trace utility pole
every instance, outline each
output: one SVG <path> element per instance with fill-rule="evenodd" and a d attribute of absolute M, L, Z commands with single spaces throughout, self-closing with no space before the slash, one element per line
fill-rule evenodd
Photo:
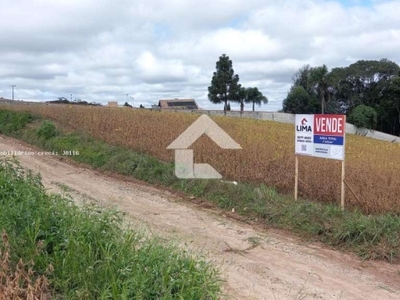
<path fill-rule="evenodd" d="M 70 94 L 71 98 L 70 97 L 71 101 L 72 103 L 72 93 Z"/>
<path fill-rule="evenodd" d="M 132 99 L 132 108 L 134 105 L 134 97 L 131 96 L 130 98 Z"/>
<path fill-rule="evenodd" d="M 14 87 L 15 89 L 16 85 L 10 85 L 10 86 L 12 89 L 12 100 L 14 100 Z"/>

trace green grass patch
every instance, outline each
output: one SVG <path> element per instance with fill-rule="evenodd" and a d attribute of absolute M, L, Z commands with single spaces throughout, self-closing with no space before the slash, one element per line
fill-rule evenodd
<path fill-rule="evenodd" d="M 398 215 L 389 214 L 368 216 L 356 211 L 341 211 L 338 206 L 323 204 L 305 200 L 294 201 L 293 197 L 279 194 L 272 188 L 261 185 L 245 184 L 234 184 L 217 180 L 186 180 L 178 179 L 174 174 L 174 164 L 160 161 L 148 155 L 96 141 L 84 134 L 59 134 L 45 141 L 37 137 L 36 131 L 31 128 L 25 128 L 23 132 L 19 132 L 19 138 L 51 151 L 56 151 L 60 153 L 65 150 L 78 151 L 79 155 L 70 156 L 75 160 L 85 163 L 100 169 L 134 177 L 147 182 L 161 185 L 181 191 L 193 196 L 209 200 L 222 208 L 231 210 L 233 207 L 241 216 L 278 228 L 289 229 L 314 241 L 320 241 L 338 248 L 353 251 L 363 258 L 382 259 L 394 262 L 399 260 L 400 256 L 399 248 L 400 244 L 400 219 Z"/>
<path fill-rule="evenodd" d="M 8 249 L 12 265 L 16 265 L 21 257 L 25 261 L 34 261 L 32 277 L 46 276 L 54 298 L 65 299 L 218 299 L 220 295 L 220 283 L 217 272 L 204 260 L 174 246 L 145 235 L 137 231 L 122 229 L 122 217 L 118 212 L 101 209 L 93 205 L 85 205 L 79 208 L 70 200 L 57 195 L 46 194 L 39 175 L 35 175 L 22 169 L 16 162 L 5 160 L 0 163 L 0 230 L 4 230 L 8 236 Z"/>

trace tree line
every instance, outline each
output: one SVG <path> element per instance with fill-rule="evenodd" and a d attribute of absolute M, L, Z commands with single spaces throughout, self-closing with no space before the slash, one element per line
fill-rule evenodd
<path fill-rule="evenodd" d="M 211 84 L 208 88 L 208 97 L 211 102 L 215 104 L 224 103 L 224 112 L 230 110 L 230 103 L 235 102 L 240 103 L 240 109 L 243 113 L 245 103 L 252 103 L 252 109 L 255 110 L 255 104 L 259 105 L 268 103 L 268 100 L 257 87 L 242 87 L 239 83 L 239 75 L 235 74 L 232 61 L 226 54 L 222 54 L 216 64 L 216 72 L 213 73 Z"/>
<path fill-rule="evenodd" d="M 374 129 L 398 136 L 400 135 L 400 68 L 396 63 L 386 59 L 378 60 L 360 60 L 346 67 L 333 68 L 329 73 L 326 65 L 315 67 L 306 65 L 299 69 L 292 78 L 293 84 L 286 98 L 283 102 L 283 112 L 297 114 L 313 114 L 317 113 L 346 114 L 348 122 L 352 123 L 358 127 Z"/>
<path fill-rule="evenodd" d="M 64 97 L 58 97 L 57 100 L 46 101 L 46 103 L 57 104 L 62 104 L 77 105 L 81 105 L 98 106 L 103 106 L 99 103 L 91 102 L 84 101 L 80 99 L 71 100 L 71 101 Z"/>

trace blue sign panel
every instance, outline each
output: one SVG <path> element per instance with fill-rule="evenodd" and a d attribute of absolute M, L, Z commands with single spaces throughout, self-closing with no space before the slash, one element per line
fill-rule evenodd
<path fill-rule="evenodd" d="M 319 144 L 338 145 L 344 146 L 344 140 L 343 136 L 328 136 L 318 135 L 314 135 L 314 143 Z"/>

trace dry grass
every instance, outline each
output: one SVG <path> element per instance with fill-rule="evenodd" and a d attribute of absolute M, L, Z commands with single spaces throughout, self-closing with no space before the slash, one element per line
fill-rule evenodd
<path fill-rule="evenodd" d="M 2 234 L 2 246 L 0 250 L 0 299 L 9 300 L 17 300 L 21 299 L 32 300 L 44 300 L 51 299 L 49 291 L 49 284 L 45 276 L 36 277 L 32 269 L 34 264 L 31 260 L 29 263 L 24 263 L 21 258 L 15 267 L 13 267 L 10 261 L 10 248 L 7 235 L 4 231 Z"/>
<path fill-rule="evenodd" d="M 236 118 L 214 117 L 215 121 L 242 146 L 243 150 L 222 150 L 206 137 L 200 138 L 192 147 L 195 151 L 195 159 L 199 162 L 211 163 L 226 179 L 244 182 L 263 183 L 270 186 L 275 186 L 282 193 L 292 193 L 294 186 L 294 126 L 275 122 Z M 174 161 L 174 152 L 165 148 L 184 131 L 200 115 L 194 114 L 127 109 L 119 108 L 81 107 L 62 105 L 20 105 L 6 106 L 15 110 L 26 110 L 54 120 L 65 128 L 85 131 L 95 138 L 111 143 L 153 155 L 164 161 Z M 400 145 L 348 134 L 346 142 L 346 181 L 353 191 L 346 189 L 346 207 L 360 207 L 365 213 L 393 212 L 400 213 Z M 301 196 L 323 202 L 338 202 L 340 198 L 340 181 L 341 163 L 337 161 L 305 157 L 300 157 L 300 181 L 299 191 Z"/>

